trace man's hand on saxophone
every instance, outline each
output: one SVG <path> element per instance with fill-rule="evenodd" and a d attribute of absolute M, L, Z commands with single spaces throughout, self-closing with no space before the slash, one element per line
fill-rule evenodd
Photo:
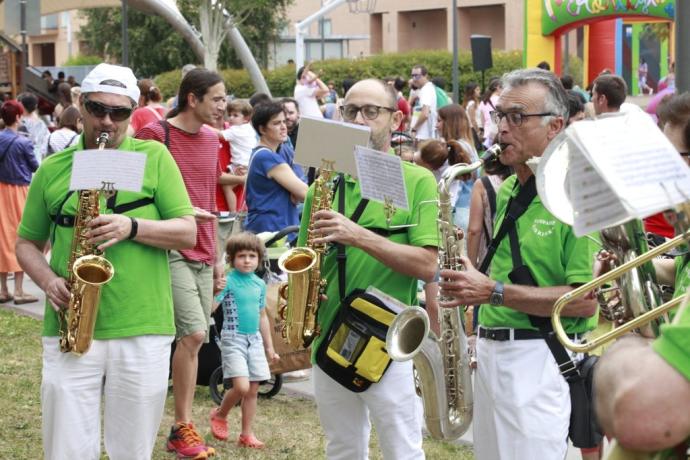
<path fill-rule="evenodd" d="M 487 302 L 494 288 L 496 282 L 480 272 L 475 268 L 467 257 L 461 256 L 460 260 L 465 269 L 461 271 L 449 270 L 442 270 L 440 273 L 440 282 L 439 282 L 441 298 L 451 299 L 453 300 L 440 300 L 439 305 L 443 308 L 451 308 L 463 305 L 473 305 L 485 303 Z"/>
<path fill-rule="evenodd" d="M 86 238 L 90 238 L 88 242 L 93 244 L 102 243 L 98 246 L 98 250 L 102 251 L 120 241 L 129 239 L 132 229 L 132 219 L 122 214 L 102 214 L 88 222 L 90 229 L 86 234 Z"/>
<path fill-rule="evenodd" d="M 55 277 L 50 280 L 44 288 L 47 297 L 53 309 L 56 311 L 63 309 L 68 305 L 70 298 L 70 292 L 69 285 L 66 279 L 55 275 Z"/>
<path fill-rule="evenodd" d="M 315 220 L 313 226 L 315 232 L 314 237 L 314 244 L 340 243 L 347 246 L 357 246 L 363 237 L 362 233 L 366 230 L 338 212 L 330 210 L 319 210 L 314 215 Z"/>

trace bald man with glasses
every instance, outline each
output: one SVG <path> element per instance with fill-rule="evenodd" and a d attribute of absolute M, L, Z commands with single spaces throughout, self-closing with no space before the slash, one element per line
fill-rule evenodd
<path fill-rule="evenodd" d="M 389 225 L 385 218 L 383 203 L 362 201 L 359 181 L 347 175 L 339 178 L 331 210 L 320 210 L 313 215 L 314 244 L 335 244 L 343 246 L 346 255 L 344 297 L 356 289 L 366 290 L 371 285 L 407 305 L 416 304 L 417 279 L 432 281 L 437 270 L 437 206 L 420 203 L 437 200 L 436 181 L 429 171 L 403 162 L 403 172 L 409 203 L 409 211 L 397 210 Z M 326 457 L 331 460 L 367 460 L 371 426 L 373 421 L 384 458 L 400 460 L 423 459 L 420 413 L 414 387 L 411 362 L 392 362 L 381 379 L 362 392 L 353 392 L 335 380 L 316 363 L 317 350 L 328 346 L 328 332 L 342 308 L 338 272 L 337 250 L 331 250 L 324 256 L 322 274 L 326 281 L 326 299 L 321 302 L 317 319 L 322 332 L 312 345 L 313 379 L 319 417 L 326 436 Z M 389 154 L 392 133 L 400 123 L 403 114 L 397 110 L 395 90 L 382 81 L 370 79 L 358 82 L 348 91 L 341 111 L 344 121 L 367 126 L 371 129 L 370 148 Z M 301 247 L 306 243 L 313 192 L 311 187 L 306 198 L 298 243 Z M 364 203 L 360 218 L 353 220 L 353 213 Z M 344 193 L 344 208 L 340 210 L 339 200 Z M 392 231 L 392 226 L 409 225 Z"/>

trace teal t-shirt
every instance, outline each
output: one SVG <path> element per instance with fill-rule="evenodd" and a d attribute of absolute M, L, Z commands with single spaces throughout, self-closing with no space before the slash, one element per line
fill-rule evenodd
<path fill-rule="evenodd" d="M 422 247 L 427 246 L 438 247 L 438 234 L 436 221 L 438 210 L 438 196 L 436 182 L 432 174 L 427 170 L 415 165 L 403 162 L 403 171 L 407 192 L 409 211 L 397 210 L 392 219 L 391 226 L 410 225 L 405 232 L 393 234 L 388 238 L 395 243 Z M 346 295 L 356 288 L 363 289 L 373 286 L 408 305 L 417 304 L 417 280 L 392 270 L 362 250 L 352 247 L 346 247 Z M 336 257 L 337 247 L 333 244 L 323 259 L 322 278 L 327 280 L 326 293 L 328 299 L 320 304 L 318 315 L 318 322 L 322 331 L 321 336 L 316 339 L 312 348 L 312 362 L 315 353 L 338 312 L 341 301 L 338 284 L 338 269 Z M 357 223 L 366 228 L 388 229 L 383 204 L 370 200 Z M 348 218 L 353 214 L 362 198 L 359 183 L 347 175 L 345 181 L 345 214 Z M 298 246 L 305 246 L 313 191 L 312 186 L 307 195 L 299 235 Z M 332 209 L 337 210 L 339 193 L 337 190 L 332 201 Z"/>
<path fill-rule="evenodd" d="M 559 221 L 546 209 L 537 195 L 516 223 L 521 255 L 524 264 L 528 266 L 538 286 L 560 286 L 586 283 L 592 279 L 593 255 L 598 248 L 595 243 L 586 237 L 579 238 L 575 236 L 571 227 Z M 528 315 L 509 307 L 484 304 L 480 309 L 479 324 L 485 327 L 506 327 L 524 329 L 535 329 L 530 323 Z M 511 254 L 509 237 L 505 236 L 499 245 L 490 265 L 491 278 L 511 285 L 508 275 L 514 268 Z M 497 197 L 496 221 L 494 227 L 496 233 L 499 229 L 505 215 L 509 198 L 517 196 L 521 188 L 514 174 L 502 184 Z M 563 326 L 568 333 L 579 333 L 593 329 L 597 323 L 597 315 L 587 318 L 562 317 Z"/>
<path fill-rule="evenodd" d="M 263 280 L 253 273 L 243 273 L 237 270 L 233 270 L 226 276 L 226 287 L 215 298 L 221 305 L 224 317 L 223 326 L 223 331 L 238 332 L 244 334 L 256 334 L 259 330 L 260 310 L 265 307 L 266 285 Z"/>
<path fill-rule="evenodd" d="M 166 250 L 132 241 L 124 240 L 106 249 L 105 256 L 113 265 L 115 272 L 111 281 L 103 286 L 95 328 L 94 339 L 112 339 L 150 334 L 175 335 L 170 275 Z M 24 239 L 43 242 L 53 238 L 49 265 L 56 274 L 67 278 L 74 227 L 55 226 L 51 216 L 55 216 L 68 193 L 71 174 L 73 154 L 83 149 L 83 138 L 77 145 L 50 156 L 43 162 L 33 178 L 18 233 Z M 146 154 L 146 162 L 142 188 L 139 193 L 121 191 L 117 193 L 116 205 L 133 202 L 143 198 L 153 198 L 153 203 L 125 212 L 126 216 L 154 220 L 164 220 L 193 214 L 193 209 L 177 165 L 163 144 L 153 141 L 143 141 L 126 137 L 118 149 Z M 50 304 L 46 301 L 43 336 L 58 336 L 58 317 Z M 63 203 L 61 215 L 75 215 L 78 203 L 78 193 L 74 193 Z M 105 198 L 100 198 L 100 214 L 113 213 L 106 208 Z"/>

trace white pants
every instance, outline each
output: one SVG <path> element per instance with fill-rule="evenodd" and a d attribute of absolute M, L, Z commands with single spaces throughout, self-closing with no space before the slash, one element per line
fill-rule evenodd
<path fill-rule="evenodd" d="M 414 386 L 411 362 L 393 362 L 379 382 L 371 385 L 366 391 L 359 393 L 351 392 L 332 379 L 315 364 L 312 370 L 315 396 L 320 420 L 326 437 L 326 455 L 329 460 L 368 460 L 368 449 L 371 426 L 369 418 L 370 414 L 378 436 L 380 448 L 385 460 L 425 459 L 422 448 L 421 417 Z"/>
<path fill-rule="evenodd" d="M 43 337 L 43 364 L 41 393 L 44 455 L 47 460 L 65 460 L 72 459 L 95 460 L 100 458 L 101 395 L 104 400 L 104 441 L 106 452 L 111 460 L 150 459 L 163 413 L 168 383 L 171 336 L 150 335 L 123 339 L 94 340 L 89 351 L 81 357 L 68 353 L 59 352 L 58 337 Z"/>
<path fill-rule="evenodd" d="M 568 384 L 558 371 L 557 364 L 544 340 L 537 339 L 500 342 L 482 338 L 477 340 L 477 372 L 475 377 L 473 431 L 475 459 L 480 460 L 563 460 L 567 452 L 567 440 L 571 407 Z"/>

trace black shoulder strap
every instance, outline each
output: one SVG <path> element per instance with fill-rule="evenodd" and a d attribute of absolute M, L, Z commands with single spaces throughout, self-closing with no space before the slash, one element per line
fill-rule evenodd
<path fill-rule="evenodd" d="M 515 224 L 519 217 L 525 212 L 536 195 L 536 183 L 533 175 L 528 180 L 522 187 L 515 199 L 511 199 L 507 207 L 507 211 L 500 228 L 491 242 L 488 247 L 487 252 L 480 266 L 479 271 L 485 273 L 501 241 Z"/>
<path fill-rule="evenodd" d="M 163 119 L 162 119 L 158 121 L 159 125 L 164 129 L 165 135 L 164 140 L 164 144 L 169 151 L 170 141 L 170 129 L 167 120 Z"/>
<path fill-rule="evenodd" d="M 553 330 L 553 327 L 549 317 L 544 317 L 533 315 L 527 315 L 533 327 L 537 328 L 543 337 L 559 367 L 559 371 L 568 381 L 572 378 L 579 376 L 579 372 L 574 362 L 572 361 L 564 347 L 560 342 Z M 513 265 L 513 270 L 523 266 L 523 264 L 517 231 L 515 225 L 511 225 L 508 231 L 511 249 L 511 254 Z M 526 283 L 528 284 L 538 285 L 532 278 L 532 283 Z"/>
<path fill-rule="evenodd" d="M 339 291 L 341 300 L 345 299 L 346 294 L 345 290 L 346 286 L 346 249 L 343 244 L 337 243 L 337 253 L 338 273 Z M 343 174 L 340 174 L 337 179 L 336 187 L 338 191 L 338 212 L 344 215 L 345 213 L 345 179 Z M 369 201 L 368 199 L 361 199 L 356 209 L 350 218 L 353 222 L 357 223 Z"/>

